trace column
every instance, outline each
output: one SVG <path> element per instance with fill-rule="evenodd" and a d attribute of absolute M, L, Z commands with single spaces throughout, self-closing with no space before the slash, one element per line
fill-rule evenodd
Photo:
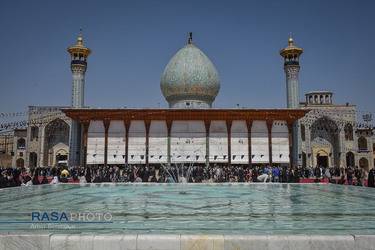
<path fill-rule="evenodd" d="M 88 134 L 89 122 L 83 124 L 84 130 L 84 147 L 83 149 L 84 153 L 84 157 L 83 161 L 85 169 L 87 166 L 87 150 Z"/>
<path fill-rule="evenodd" d="M 168 120 L 166 121 L 167 125 L 168 134 L 167 149 L 167 165 L 169 169 L 171 166 L 171 129 L 173 121 L 172 120 Z"/>
<path fill-rule="evenodd" d="M 290 167 L 293 167 L 293 133 L 292 135 L 293 127 L 293 123 L 288 121 L 287 123 L 289 135 L 289 153 L 290 163 Z"/>
<path fill-rule="evenodd" d="M 126 132 L 125 147 L 125 164 L 127 167 L 128 163 L 128 156 L 129 140 L 129 134 L 130 122 L 132 121 L 128 120 L 125 120 L 124 123 Z"/>
<path fill-rule="evenodd" d="M 145 120 L 146 136 L 146 150 L 145 157 L 146 167 L 150 166 L 149 165 L 149 132 L 151 121 L 149 120 Z"/>
<path fill-rule="evenodd" d="M 210 125 L 211 121 L 209 120 L 205 120 L 206 137 L 206 167 L 209 167 L 209 161 L 210 163 L 209 159 L 210 155 L 209 144 L 209 135 Z"/>
<path fill-rule="evenodd" d="M 105 146 L 104 151 L 105 149 L 104 154 L 104 164 L 105 168 L 107 166 L 108 158 L 108 133 L 110 122 L 111 121 L 106 120 L 104 121 L 103 121 L 105 129 Z"/>
<path fill-rule="evenodd" d="M 231 132 L 232 120 L 227 120 L 226 123 L 227 127 L 228 139 L 228 167 L 231 167 Z"/>
<path fill-rule="evenodd" d="M 251 120 L 246 120 L 246 122 L 248 133 L 248 165 L 250 169 L 252 166 L 252 157 L 251 140 L 251 130 L 253 121 Z"/>
<path fill-rule="evenodd" d="M 269 165 L 272 166 L 272 130 L 273 120 L 268 120 L 266 121 L 268 132 L 268 138 L 269 154 Z"/>

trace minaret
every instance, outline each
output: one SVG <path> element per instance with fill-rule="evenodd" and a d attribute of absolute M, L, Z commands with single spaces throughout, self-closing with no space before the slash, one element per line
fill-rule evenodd
<path fill-rule="evenodd" d="M 300 108 L 299 91 L 299 85 L 298 74 L 300 69 L 299 62 L 299 58 L 303 51 L 302 49 L 297 47 L 293 45 L 293 40 L 291 35 L 289 41 L 289 46 L 284 49 L 280 51 L 280 55 L 284 58 L 284 69 L 286 76 L 287 98 L 287 108 L 296 109 Z M 300 126 L 300 121 L 295 121 L 293 128 L 293 143 L 292 164 L 295 165 L 301 165 L 302 163 L 301 135 Z"/>
<path fill-rule="evenodd" d="M 80 28 L 80 34 L 78 40 L 78 45 L 73 46 L 68 48 L 68 52 L 70 53 L 71 57 L 72 84 L 72 91 L 71 108 L 84 108 L 84 87 L 85 73 L 87 69 L 87 58 L 92 52 L 91 50 L 83 46 L 82 43 L 83 40 L 81 35 L 82 31 L 82 28 Z M 77 121 L 72 120 L 70 130 L 69 160 L 69 166 L 76 166 L 80 165 L 81 139 L 81 126 Z"/>

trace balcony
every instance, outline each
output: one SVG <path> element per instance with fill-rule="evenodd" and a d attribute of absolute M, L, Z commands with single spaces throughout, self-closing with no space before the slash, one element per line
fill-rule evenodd
<path fill-rule="evenodd" d="M 286 61 L 284 64 L 284 66 L 297 65 L 299 65 L 299 61 Z"/>
<path fill-rule="evenodd" d="M 71 65 L 80 65 L 87 66 L 87 62 L 79 60 L 73 60 L 72 62 L 71 60 Z"/>

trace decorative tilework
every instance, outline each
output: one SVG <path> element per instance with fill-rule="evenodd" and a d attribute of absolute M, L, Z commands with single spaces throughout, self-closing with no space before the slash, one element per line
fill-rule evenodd
<path fill-rule="evenodd" d="M 181 102 L 194 100 L 206 103 L 210 106 L 215 99 L 220 89 L 220 78 L 214 66 L 207 56 L 193 44 L 188 44 L 175 54 L 166 67 L 163 73 L 160 84 L 162 92 L 164 96 L 171 106 L 172 103 Z"/>

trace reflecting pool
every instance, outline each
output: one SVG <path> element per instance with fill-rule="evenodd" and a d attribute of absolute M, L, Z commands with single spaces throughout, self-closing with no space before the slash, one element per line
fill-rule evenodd
<path fill-rule="evenodd" d="M 360 187 L 325 184 L 201 184 L 186 184 L 183 188 L 186 194 L 180 194 L 181 187 L 177 184 L 121 184 L 63 184 L 10 188 L 0 190 L 0 232 L 51 232 L 68 234 L 81 233 L 153 233 L 184 234 L 337 234 L 360 233 L 375 233 L 375 189 Z M 91 223 L 88 216 L 82 223 L 71 222 L 70 217 L 71 213 L 99 213 L 111 215 L 111 220 L 98 223 Z M 67 214 L 69 218 L 56 221 L 51 220 L 51 212 Z M 45 217 L 41 222 L 31 215 L 37 211 L 41 216 L 45 211 L 49 216 L 49 222 Z"/>

